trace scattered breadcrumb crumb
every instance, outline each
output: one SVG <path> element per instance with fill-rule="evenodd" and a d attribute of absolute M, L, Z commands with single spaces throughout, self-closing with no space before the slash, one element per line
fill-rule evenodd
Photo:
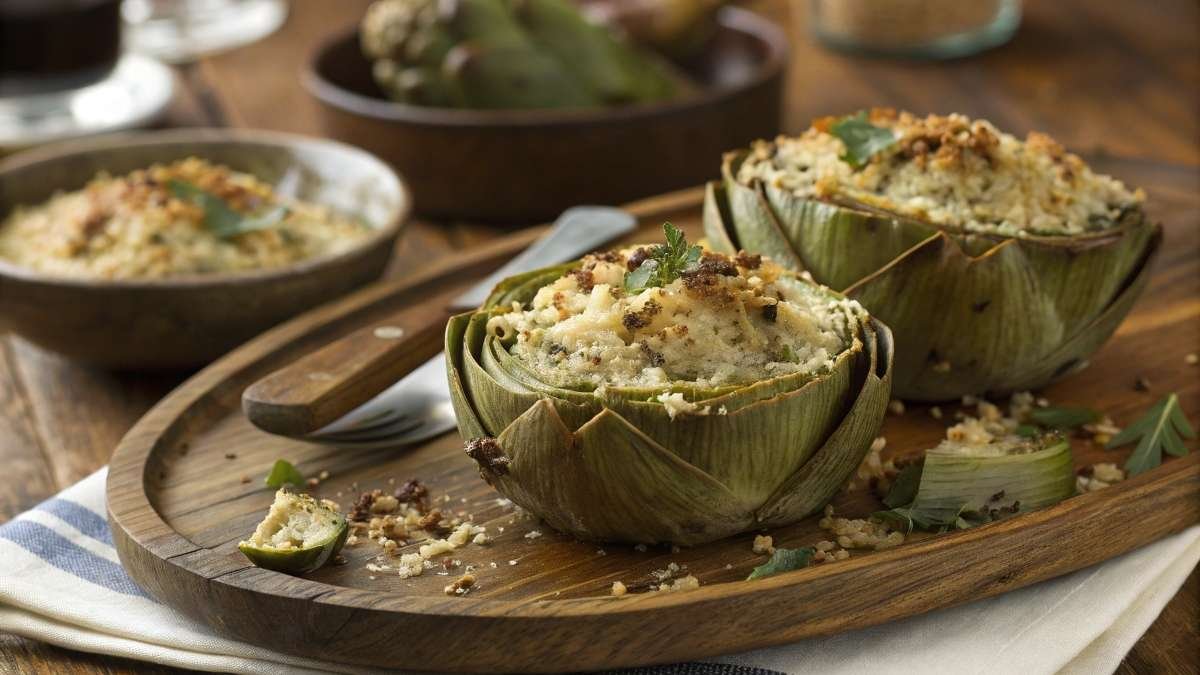
<path fill-rule="evenodd" d="M 1189 365 L 1197 365 L 1200 361 L 1200 356 L 1196 353 L 1190 353 L 1185 356 L 1185 362 Z"/>
<path fill-rule="evenodd" d="M 449 585 L 445 586 L 443 590 L 446 595 L 455 596 L 465 595 L 475 584 L 476 578 L 473 574 L 467 573 L 461 576 Z"/>
<path fill-rule="evenodd" d="M 819 526 L 833 534 L 837 545 L 844 549 L 867 549 L 882 550 L 900 545 L 904 542 L 905 534 L 900 531 L 895 531 L 886 523 L 875 518 L 861 519 L 851 519 L 836 517 L 832 505 L 826 505 L 825 516 L 819 522 Z"/>
<path fill-rule="evenodd" d="M 623 596 L 627 594 L 627 588 L 623 582 L 619 581 L 614 581 L 611 588 L 611 595 L 618 597 Z"/>
<path fill-rule="evenodd" d="M 694 576 L 690 574 L 685 576 L 660 585 L 657 590 L 661 592 L 677 592 L 694 590 L 700 588 L 700 581 Z"/>
<path fill-rule="evenodd" d="M 533 530 L 526 533 L 524 536 L 526 539 L 533 540 L 542 536 L 542 532 L 538 530 Z"/>
<path fill-rule="evenodd" d="M 888 403 L 888 411 L 892 414 L 898 416 L 904 415 L 906 409 L 904 404 L 901 400 L 893 399 Z"/>
<path fill-rule="evenodd" d="M 942 409 L 938 406 L 934 406 L 930 408 L 929 413 L 934 419 L 939 420 L 943 419 L 943 413 Z"/>
<path fill-rule="evenodd" d="M 1105 488 L 1122 481 L 1127 477 L 1125 471 L 1113 463 L 1099 463 L 1081 469 L 1077 476 L 1076 483 L 1077 492 L 1082 494 L 1099 490 Z"/>
<path fill-rule="evenodd" d="M 775 549 L 773 545 L 773 539 L 771 536 L 763 535 L 756 535 L 752 545 L 752 552 L 761 555 L 770 555 L 774 553 Z"/>

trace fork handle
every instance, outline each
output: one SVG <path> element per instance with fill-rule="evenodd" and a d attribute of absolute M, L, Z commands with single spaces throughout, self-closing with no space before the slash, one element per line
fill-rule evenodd
<path fill-rule="evenodd" d="M 243 411 L 254 425 L 268 432 L 288 436 L 302 436 L 320 429 L 369 400 L 437 354 L 442 346 L 445 325 L 452 314 L 439 304 L 420 303 L 378 322 L 372 323 L 320 348 L 255 382 L 242 393 Z"/>

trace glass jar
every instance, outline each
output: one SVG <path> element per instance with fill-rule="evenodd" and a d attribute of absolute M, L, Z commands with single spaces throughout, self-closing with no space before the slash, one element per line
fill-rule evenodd
<path fill-rule="evenodd" d="M 836 49 L 868 54 L 943 59 L 971 55 L 1005 43 L 1013 36 L 1021 20 L 1021 0 L 808 0 L 810 30 L 821 42 Z"/>

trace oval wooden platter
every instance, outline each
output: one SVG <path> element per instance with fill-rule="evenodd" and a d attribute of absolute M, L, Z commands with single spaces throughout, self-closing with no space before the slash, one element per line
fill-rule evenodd
<path fill-rule="evenodd" d="M 693 549 L 647 549 L 573 541 L 512 510 L 481 480 L 454 432 L 415 447 L 363 450 L 321 446 L 264 434 L 241 415 L 239 397 L 248 384 L 332 339 L 416 303 L 435 301 L 481 277 L 533 240 L 539 229 L 510 236 L 431 268 L 405 283 L 375 286 L 271 330 L 194 376 L 149 412 L 123 440 L 112 460 L 108 483 L 110 519 L 119 556 L 134 579 L 157 598 L 228 635 L 286 652 L 343 662 L 406 669 L 465 671 L 554 671 L 595 669 L 689 660 L 863 627 L 1004 592 L 1096 563 L 1200 522 L 1200 453 L 1167 461 L 1162 467 L 1110 488 L 1066 500 L 1055 507 L 945 536 L 914 537 L 902 546 L 752 582 L 743 580 L 765 558 L 751 551 L 752 533 Z M 438 507 L 487 527 L 493 543 L 463 547 L 451 555 L 461 566 L 402 580 L 395 571 L 367 569 L 382 551 L 370 540 L 344 549 L 347 562 L 298 578 L 253 567 L 235 548 L 261 519 L 273 497 L 262 478 L 279 457 L 291 460 L 307 476 L 330 473 L 312 492 L 349 507 L 360 492 L 378 487 L 389 492 L 411 477 L 427 483 Z M 1198 346 L 1197 228 L 1169 228 L 1167 249 L 1150 289 L 1120 333 L 1096 356 L 1091 367 L 1044 392 L 1056 403 L 1098 407 L 1126 425 L 1166 391 L 1179 391 L 1186 411 L 1200 411 L 1200 382 L 1183 357 Z M 885 420 L 889 451 L 915 453 L 940 439 L 955 407 L 939 422 L 922 406 L 910 406 L 905 414 Z M 698 233 L 701 192 L 692 190 L 636 204 L 643 239 L 655 238 L 664 219 Z M 609 595 L 612 581 L 633 582 L 674 562 L 699 578 L 703 587 L 692 592 Z M 777 546 L 808 546 L 827 536 L 814 519 L 770 532 Z M 833 503 L 840 515 L 864 516 L 880 507 L 868 489 L 843 491 Z M 1125 451 L 1106 451 L 1077 438 L 1076 462 L 1124 461 Z M 443 589 L 470 565 L 479 581 L 466 596 L 447 597 Z M 1154 382 L 1155 393 L 1139 393 L 1131 385 L 1139 374 Z"/>

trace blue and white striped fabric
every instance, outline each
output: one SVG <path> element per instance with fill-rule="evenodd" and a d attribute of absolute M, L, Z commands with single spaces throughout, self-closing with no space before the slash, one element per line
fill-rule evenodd
<path fill-rule="evenodd" d="M 1089 569 L 993 598 L 873 628 L 707 661 L 626 671 L 646 675 L 765 675 L 771 673 L 1010 673 L 1022 675 L 1112 672 L 1200 560 L 1200 529 L 1200 525 L 1163 541 Z M 101 471 L 0 527 L 0 630 L 74 649 L 193 669 L 238 673 L 367 673 L 371 670 L 293 657 L 221 637 L 149 597 L 126 575 L 115 552 L 104 513 L 105 471 Z"/>

